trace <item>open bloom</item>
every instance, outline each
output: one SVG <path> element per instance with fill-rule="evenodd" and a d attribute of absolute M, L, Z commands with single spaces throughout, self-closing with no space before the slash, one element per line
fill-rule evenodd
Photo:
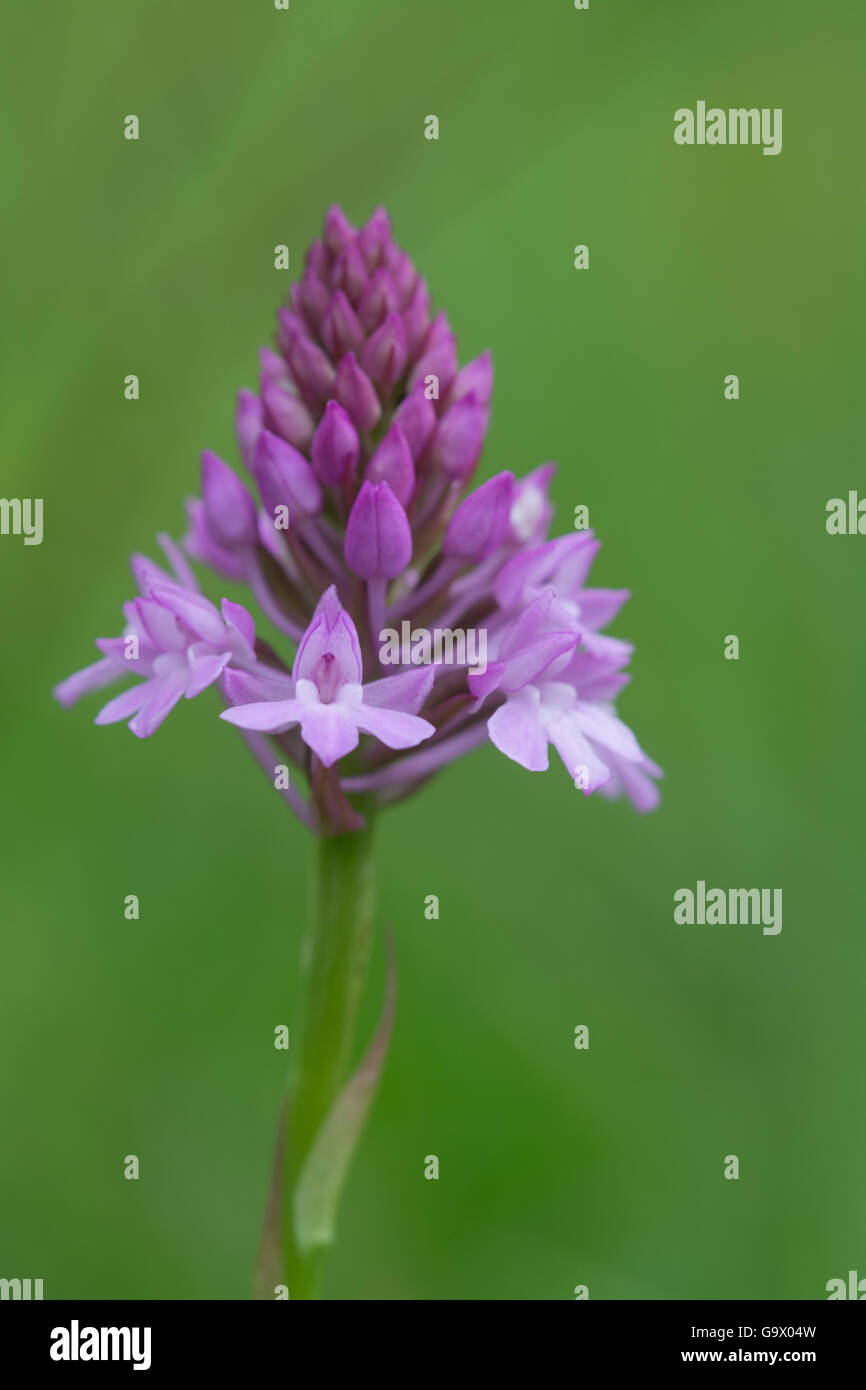
<path fill-rule="evenodd" d="M 327 768 L 358 746 L 360 730 L 373 735 L 390 749 L 407 749 L 434 735 L 435 727 L 414 713 L 423 703 L 433 682 L 433 670 L 425 667 L 362 686 L 362 659 L 357 633 L 351 618 L 341 607 L 333 585 L 324 594 L 298 648 L 292 673 L 292 695 L 241 705 L 224 711 L 221 717 L 244 729 L 279 734 L 298 724 L 302 738 Z"/>
<path fill-rule="evenodd" d="M 133 570 L 141 589 L 139 596 L 124 606 L 126 624 L 120 638 L 97 639 L 96 647 L 104 653 L 102 659 L 72 676 L 56 687 L 55 695 L 62 704 L 71 705 L 82 695 L 133 675 L 139 681 L 103 706 L 94 720 L 98 725 L 128 720 L 130 730 L 139 737 L 151 736 L 182 697 L 192 698 L 217 681 L 229 664 L 256 669 L 254 621 L 243 607 L 224 598 L 219 612 L 207 598 L 141 557 L 134 557 Z"/>
<path fill-rule="evenodd" d="M 247 481 L 209 450 L 202 455 L 201 498 L 187 501 L 189 524 L 182 551 L 166 540 L 172 573 L 136 560 L 140 594 L 126 609 L 122 637 L 98 642 L 103 659 L 59 685 L 55 694 L 66 704 L 125 675 L 139 679 L 97 714 L 99 724 L 127 718 L 138 736 L 151 735 L 176 703 L 214 685 L 224 699 L 223 719 L 241 728 L 265 767 L 269 742 L 309 785 L 310 803 L 294 808 L 326 834 L 357 822 L 356 792 L 382 805 L 406 794 L 443 766 L 487 740 L 525 770 L 544 770 L 552 744 L 580 790 L 626 795 L 640 811 L 656 805 L 658 769 L 614 710 L 627 679 L 632 645 L 603 631 L 628 597 L 627 591 L 586 587 L 599 542 L 589 530 L 550 539 L 552 463 L 518 476 L 503 470 L 474 487 L 488 425 L 494 376 L 489 352 L 462 366 L 446 315 L 432 313 L 426 283 L 393 237 L 384 209 L 357 230 L 333 207 L 307 256 L 304 274 L 278 312 L 275 344 L 261 350 L 258 389 L 239 392 L 235 425 Z M 248 609 L 225 599 L 219 611 L 200 592 L 186 556 L 215 575 L 247 584 L 253 605 L 278 634 L 279 650 L 259 637 Z M 445 634 L 432 665 L 394 670 L 384 657 L 384 633 L 407 621 L 412 629 Z M 471 670 L 461 655 L 477 645 L 452 641 L 469 630 L 485 632 L 487 670 Z"/>

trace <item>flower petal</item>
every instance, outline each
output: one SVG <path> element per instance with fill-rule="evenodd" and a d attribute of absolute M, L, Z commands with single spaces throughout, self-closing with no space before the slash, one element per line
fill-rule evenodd
<path fill-rule="evenodd" d="M 53 695 L 65 707 L 71 706 L 82 696 L 102 688 L 113 681 L 119 679 L 123 672 L 118 669 L 117 662 L 106 657 L 97 661 L 68 677 L 54 688 Z"/>
<path fill-rule="evenodd" d="M 535 686 L 527 686 L 522 690 L 510 696 L 504 705 L 497 709 L 487 722 L 487 728 L 491 741 L 498 750 L 528 770 L 535 771 L 547 770 L 549 766 L 546 735 L 541 725 L 539 715 L 539 692 Z"/>
<path fill-rule="evenodd" d="M 230 723 L 249 730 L 273 733 L 282 732 L 300 721 L 302 715 L 308 707 L 293 698 L 287 700 L 265 701 L 236 706 L 221 712 L 220 717 Z"/>
<path fill-rule="evenodd" d="M 395 749 L 402 749 L 415 746 L 433 735 L 436 731 L 434 726 L 426 720 L 416 715 L 395 710 L 363 704 L 354 708 L 353 714 L 359 728 L 377 738 L 388 747 Z"/>
<path fill-rule="evenodd" d="M 128 719 L 138 712 L 153 692 L 156 681 L 144 681 L 136 684 L 107 703 L 96 715 L 94 722 L 99 725 L 105 725 Z"/>
<path fill-rule="evenodd" d="M 337 703 L 327 704 L 305 704 L 301 706 L 301 737 L 327 768 L 355 748 L 359 742 L 358 727 L 351 712 Z"/>
<path fill-rule="evenodd" d="M 187 681 L 187 671 L 182 669 L 146 683 L 150 691 L 147 701 L 129 723 L 130 730 L 138 737 L 144 738 L 152 735 L 185 693 Z"/>
<path fill-rule="evenodd" d="M 208 652 L 193 655 L 195 648 L 190 648 L 190 667 L 185 694 L 186 699 L 193 698 L 216 681 L 231 658 L 231 652 L 216 654 Z"/>
<path fill-rule="evenodd" d="M 392 676 L 383 678 L 364 686 L 363 697 L 365 705 L 416 714 L 423 704 L 432 687 L 435 674 L 433 666 L 420 666 Z"/>

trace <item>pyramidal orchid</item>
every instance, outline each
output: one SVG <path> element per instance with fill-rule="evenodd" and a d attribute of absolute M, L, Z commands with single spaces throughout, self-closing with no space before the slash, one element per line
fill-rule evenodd
<path fill-rule="evenodd" d="M 518 476 L 505 470 L 476 485 L 488 424 L 494 376 L 489 353 L 459 366 L 456 340 L 444 313 L 432 314 L 426 283 L 396 243 L 382 208 L 357 230 L 335 206 L 308 252 L 303 275 L 278 312 L 274 346 L 261 349 L 258 390 L 240 390 L 235 411 L 238 448 L 247 480 L 210 450 L 202 455 L 200 496 L 187 502 L 187 531 L 180 544 L 160 537 L 169 568 L 133 557 L 137 596 L 125 605 L 122 635 L 96 641 L 101 659 L 59 684 L 54 693 L 64 705 L 124 679 L 132 683 L 100 708 L 97 724 L 127 721 L 133 735 L 150 738 L 176 706 L 212 687 L 221 695 L 221 719 L 235 727 L 318 845 L 305 974 L 305 1012 L 286 1104 L 257 1272 L 258 1296 L 315 1297 L 343 1181 L 384 1058 L 393 1012 L 392 966 L 381 1025 L 357 1069 L 350 1074 L 358 1005 L 371 942 L 371 836 L 377 813 L 486 741 L 524 770 L 547 770 L 551 746 L 584 795 L 626 796 L 640 812 L 656 806 L 659 769 L 614 711 L 632 653 L 630 644 L 604 632 L 628 596 L 627 591 L 587 587 L 599 543 L 590 530 L 550 539 L 552 464 Z M 217 591 L 220 578 L 247 584 L 250 609 L 224 598 L 219 609 L 201 592 L 191 561 Z M 274 777 L 283 764 L 291 768 L 290 786 Z M 267 642 L 256 625 L 277 634 Z"/>

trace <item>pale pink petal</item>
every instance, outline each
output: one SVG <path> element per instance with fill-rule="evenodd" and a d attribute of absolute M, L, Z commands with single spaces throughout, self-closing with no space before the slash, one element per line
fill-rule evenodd
<path fill-rule="evenodd" d="M 373 707 L 366 704 L 354 707 L 353 713 L 358 726 L 361 730 L 374 736 L 387 746 L 396 749 L 402 749 L 415 746 L 435 734 L 435 726 L 419 716 L 391 709 Z"/>
<path fill-rule="evenodd" d="M 421 666 L 365 685 L 363 694 L 364 704 L 368 705 L 416 714 L 423 704 L 432 687 L 435 673 L 432 666 Z"/>
<path fill-rule="evenodd" d="M 115 660 L 104 658 L 75 673 L 58 684 L 53 691 L 55 697 L 62 705 L 69 707 L 84 695 L 100 689 L 121 677 L 122 673 Z"/>
<path fill-rule="evenodd" d="M 259 702 L 236 706 L 221 712 L 220 717 L 230 723 L 242 728 L 263 732 L 274 733 L 282 732 L 300 721 L 302 715 L 309 707 L 293 698 L 285 700 Z"/>
<path fill-rule="evenodd" d="M 301 736 L 326 767 L 330 766 L 355 748 L 359 740 L 358 729 L 351 712 L 337 703 L 329 704 L 301 704 Z"/>
<path fill-rule="evenodd" d="M 130 730 L 138 737 L 144 738 L 152 735 L 183 696 L 186 688 L 187 671 L 182 669 L 147 683 L 150 693 L 146 702 L 135 716 L 129 723 Z"/>
<path fill-rule="evenodd" d="M 541 726 L 539 718 L 539 693 L 535 687 L 529 686 L 509 697 L 505 704 L 495 711 L 487 723 L 488 732 L 493 745 L 511 759 L 531 771 L 539 771 L 548 769 L 547 738 Z"/>
<path fill-rule="evenodd" d="M 94 722 L 100 726 L 130 719 L 150 697 L 157 681 L 145 681 L 137 684 L 114 698 L 105 705 L 96 716 Z"/>

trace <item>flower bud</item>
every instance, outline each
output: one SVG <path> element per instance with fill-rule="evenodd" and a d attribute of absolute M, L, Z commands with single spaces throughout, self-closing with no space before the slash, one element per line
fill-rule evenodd
<path fill-rule="evenodd" d="M 261 400 L 252 392 L 244 388 L 238 392 L 235 419 L 236 435 L 241 454 L 247 468 L 251 469 L 257 442 L 263 426 L 263 413 Z"/>
<path fill-rule="evenodd" d="M 363 258 L 356 245 L 352 241 L 337 257 L 331 279 L 333 287 L 343 289 L 352 303 L 357 303 L 367 281 L 367 273 Z"/>
<path fill-rule="evenodd" d="M 384 208 L 379 206 L 359 233 L 358 240 L 359 248 L 369 272 L 383 264 L 393 245 L 388 215 Z"/>
<path fill-rule="evenodd" d="M 302 391 L 315 401 L 327 399 L 333 387 L 335 376 L 334 369 L 324 351 L 309 338 L 299 333 L 293 337 L 288 349 L 287 358 L 293 374 Z"/>
<path fill-rule="evenodd" d="M 471 394 L 451 406 L 440 419 L 431 449 L 431 464 L 453 479 L 465 479 L 470 475 L 478 460 L 484 441 L 487 425 L 487 409 Z"/>
<path fill-rule="evenodd" d="M 415 487 L 415 471 L 409 445 L 399 425 L 394 422 L 366 467 L 365 478 L 372 483 L 387 483 L 399 503 L 405 508 L 408 504 Z"/>
<path fill-rule="evenodd" d="M 307 461 L 297 449 L 268 430 L 263 430 L 257 447 L 253 469 L 264 508 L 273 518 L 278 506 L 288 506 L 291 520 L 315 515 L 321 509 L 322 499 L 321 488 Z"/>
<path fill-rule="evenodd" d="M 353 353 L 348 353 L 338 364 L 335 393 L 338 400 L 344 407 L 359 430 L 365 431 L 371 429 L 377 422 L 381 414 L 381 408 L 375 388 L 367 375 L 359 366 Z"/>
<path fill-rule="evenodd" d="M 412 537 L 406 513 L 386 482 L 375 484 L 365 480 L 358 494 L 347 522 L 344 551 L 346 562 L 353 573 L 364 579 L 393 578 L 409 564 L 412 552 Z"/>
<path fill-rule="evenodd" d="M 368 282 L 361 296 L 358 306 L 358 316 L 362 325 L 368 333 L 373 331 L 389 313 L 396 312 L 399 308 L 399 297 L 391 276 L 383 267 L 376 271 Z"/>
<path fill-rule="evenodd" d="M 260 381 L 261 398 L 264 415 L 264 425 L 300 450 L 306 450 L 312 437 L 314 425 L 313 418 L 303 401 L 296 395 L 278 386 L 264 375 Z"/>
<path fill-rule="evenodd" d="M 489 405 L 493 386 L 493 373 L 492 358 L 489 350 L 485 352 L 459 370 L 451 387 L 450 398 L 451 403 L 455 403 L 459 400 L 471 394 L 483 405 Z"/>
<path fill-rule="evenodd" d="M 419 383 L 423 383 L 428 376 L 435 376 L 438 383 L 438 398 L 444 399 L 457 371 L 457 361 L 456 346 L 453 337 L 449 337 L 430 348 L 425 350 L 422 356 L 415 364 L 409 376 L 408 385 L 409 390 Z"/>
<path fill-rule="evenodd" d="M 221 545 L 232 548 L 256 544 L 256 509 L 254 501 L 241 481 L 224 461 L 211 451 L 203 451 L 201 458 L 201 474 L 202 496 L 207 527 L 214 539 Z"/>
<path fill-rule="evenodd" d="M 329 208 L 324 220 L 323 233 L 323 241 L 326 248 L 333 255 L 337 255 L 354 241 L 354 230 L 339 205 L 334 204 Z"/>
<path fill-rule="evenodd" d="M 509 472 L 503 472 L 484 483 L 462 501 L 450 521 L 443 540 L 442 549 L 447 556 L 469 562 L 476 562 L 486 558 L 496 550 L 506 534 L 515 483 L 514 476 Z"/>
<path fill-rule="evenodd" d="M 395 384 L 404 371 L 408 356 L 406 337 L 401 317 L 396 313 L 390 313 L 368 339 L 363 349 L 361 361 L 364 369 L 378 387 L 386 390 Z"/>
<path fill-rule="evenodd" d="M 346 410 L 334 399 L 327 403 L 323 416 L 312 439 L 312 463 L 315 474 L 324 485 L 338 486 L 347 474 L 354 471 L 360 455 L 360 444 L 357 432 Z"/>
<path fill-rule="evenodd" d="M 401 403 L 394 414 L 394 423 L 399 426 L 408 443 L 413 459 L 416 463 L 426 449 L 436 430 L 437 416 L 431 401 L 426 398 L 423 389 L 415 388 Z"/>
<path fill-rule="evenodd" d="M 338 290 L 331 298 L 322 320 L 321 329 L 322 342 L 333 359 L 338 360 L 349 352 L 359 353 L 365 341 L 365 335 L 360 322 L 346 295 L 342 290 Z"/>

